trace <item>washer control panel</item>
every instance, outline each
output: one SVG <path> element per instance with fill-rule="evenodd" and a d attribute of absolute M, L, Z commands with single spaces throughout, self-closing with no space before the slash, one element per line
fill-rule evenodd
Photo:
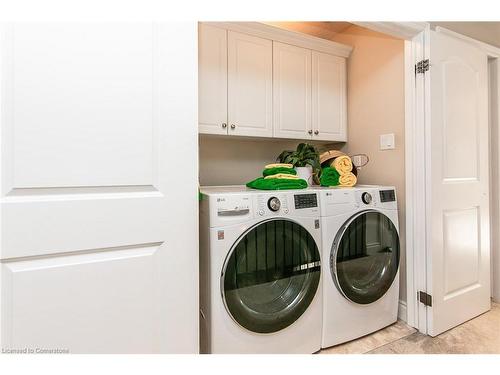
<path fill-rule="evenodd" d="M 225 196 L 217 197 L 216 201 L 217 203 L 217 216 L 239 216 L 249 214 L 251 206 L 250 196 L 229 196 Z"/>
<path fill-rule="evenodd" d="M 304 191 L 261 191 L 246 190 L 245 188 L 237 186 L 238 187 L 221 187 L 220 191 L 214 187 L 209 187 L 199 190 L 203 193 L 200 205 L 200 213 L 203 217 L 207 214 L 210 227 L 219 227 L 238 224 L 247 222 L 251 220 L 263 220 L 282 217 L 311 217 L 318 218 L 320 215 L 320 200 L 319 193 L 311 189 Z"/>
<path fill-rule="evenodd" d="M 257 216 L 270 216 L 285 214 L 285 215 L 289 213 L 288 204 L 288 197 L 282 194 L 273 194 L 257 195 Z"/>
<path fill-rule="evenodd" d="M 310 193 L 306 194 L 295 194 L 294 197 L 295 209 L 313 208 L 318 206 L 317 194 L 315 193 Z"/>

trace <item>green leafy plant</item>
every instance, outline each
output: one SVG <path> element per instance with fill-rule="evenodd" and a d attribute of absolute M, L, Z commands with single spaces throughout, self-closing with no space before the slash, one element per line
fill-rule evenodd
<path fill-rule="evenodd" d="M 321 171 L 321 167 L 319 159 L 319 154 L 315 147 L 307 143 L 300 143 L 295 151 L 287 150 L 283 151 L 277 158 L 278 163 L 284 163 L 291 164 L 295 167 L 302 167 L 311 166 L 313 172 L 314 180 L 318 182 L 319 175 Z"/>

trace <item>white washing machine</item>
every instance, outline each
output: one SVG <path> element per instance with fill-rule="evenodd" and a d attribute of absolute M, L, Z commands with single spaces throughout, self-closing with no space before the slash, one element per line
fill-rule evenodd
<path fill-rule="evenodd" d="M 322 310 L 321 255 L 321 237 L 318 194 L 312 190 L 264 191 L 250 190 L 243 186 L 201 188 L 202 198 L 200 206 L 200 347 L 201 353 L 313 353 L 321 348 Z"/>
<path fill-rule="evenodd" d="M 359 186 L 352 188 L 319 188 L 321 215 L 323 259 L 323 322 L 322 347 L 325 348 L 355 339 L 383 328 L 397 321 L 399 293 L 399 272 L 400 250 L 396 193 L 394 187 L 376 186 Z"/>

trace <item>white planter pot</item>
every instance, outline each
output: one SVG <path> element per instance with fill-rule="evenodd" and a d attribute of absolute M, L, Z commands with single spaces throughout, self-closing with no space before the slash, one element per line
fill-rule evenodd
<path fill-rule="evenodd" d="M 311 166 L 307 166 L 305 167 L 296 167 L 294 168 L 297 173 L 297 176 L 302 179 L 306 180 L 309 186 L 312 186 L 313 184 L 312 171 L 312 167 Z"/>

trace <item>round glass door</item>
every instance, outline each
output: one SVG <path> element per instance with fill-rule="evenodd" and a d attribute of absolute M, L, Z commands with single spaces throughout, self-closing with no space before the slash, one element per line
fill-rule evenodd
<path fill-rule="evenodd" d="M 350 219 L 339 233 L 333 245 L 330 264 L 333 278 L 339 289 L 346 298 L 358 304 L 368 304 L 376 301 L 384 295 L 393 283 L 398 271 L 400 254 L 399 239 L 396 227 L 388 217 L 376 211 L 365 211 Z"/>
<path fill-rule="evenodd" d="M 294 323 L 306 310 L 314 298 L 320 279 L 320 255 L 315 241 L 306 229 L 294 222 L 287 220 L 271 220 L 257 225 L 244 234 L 233 247 L 226 260 L 222 275 L 222 289 L 224 301 L 227 311 L 238 324 L 252 332 L 263 333 L 270 333 L 278 331 Z"/>

